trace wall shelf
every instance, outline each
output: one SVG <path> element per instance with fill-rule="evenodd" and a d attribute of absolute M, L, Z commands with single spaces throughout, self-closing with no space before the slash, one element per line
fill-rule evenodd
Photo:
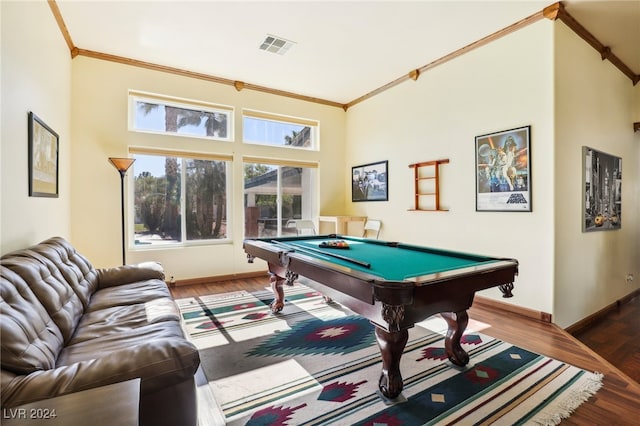
<path fill-rule="evenodd" d="M 448 164 L 450 159 L 441 159 L 432 161 L 410 164 L 409 167 L 414 169 L 414 208 L 408 211 L 448 211 L 445 209 L 440 209 L 440 202 L 439 177 L 439 168 L 441 164 Z M 432 199 L 434 208 L 421 208 L 422 199 L 428 197 Z M 432 174 L 426 176 L 420 173 L 424 173 L 426 168 L 432 168 Z M 421 184 L 423 182 L 430 182 L 429 189 L 425 189 Z"/>

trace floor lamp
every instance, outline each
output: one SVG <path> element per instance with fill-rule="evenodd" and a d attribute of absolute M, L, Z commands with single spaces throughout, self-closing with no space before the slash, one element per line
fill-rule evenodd
<path fill-rule="evenodd" d="M 125 251 L 125 222 L 124 199 L 124 178 L 127 171 L 136 159 L 128 158 L 120 158 L 110 157 L 109 160 L 112 165 L 117 169 L 120 174 L 121 180 L 121 211 L 122 233 L 122 262 L 124 266 L 126 264 Z"/>

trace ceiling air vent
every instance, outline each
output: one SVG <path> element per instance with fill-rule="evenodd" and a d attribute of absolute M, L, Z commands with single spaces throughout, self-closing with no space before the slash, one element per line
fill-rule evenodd
<path fill-rule="evenodd" d="M 265 39 L 261 44 L 260 49 L 263 50 L 281 55 L 284 55 L 295 42 L 281 38 L 281 37 L 271 35 L 267 35 Z"/>

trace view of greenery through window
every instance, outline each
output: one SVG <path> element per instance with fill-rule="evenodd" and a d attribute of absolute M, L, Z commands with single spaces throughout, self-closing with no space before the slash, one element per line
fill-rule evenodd
<path fill-rule="evenodd" d="M 136 100 L 135 105 L 135 116 L 134 125 L 136 130 L 162 132 L 221 139 L 227 139 L 229 136 L 229 114 L 225 112 L 220 112 L 205 110 L 200 110 L 160 104 L 156 102 Z"/>
<path fill-rule="evenodd" d="M 134 203 L 135 213 L 135 243 L 139 245 L 227 238 L 226 188 L 227 184 L 227 162 L 207 160 L 147 155 L 135 155 L 136 161 L 133 166 L 135 178 Z"/>

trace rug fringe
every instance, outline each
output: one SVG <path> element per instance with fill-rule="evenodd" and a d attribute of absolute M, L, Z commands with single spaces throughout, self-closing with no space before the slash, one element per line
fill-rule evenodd
<path fill-rule="evenodd" d="M 585 402 L 599 390 L 603 385 L 602 381 L 604 377 L 603 373 L 593 372 L 586 380 L 579 389 L 573 391 L 556 406 L 558 412 L 550 413 L 542 413 L 532 421 L 536 424 L 546 426 L 555 426 L 561 423 L 562 419 L 567 419 L 581 404 Z"/>

